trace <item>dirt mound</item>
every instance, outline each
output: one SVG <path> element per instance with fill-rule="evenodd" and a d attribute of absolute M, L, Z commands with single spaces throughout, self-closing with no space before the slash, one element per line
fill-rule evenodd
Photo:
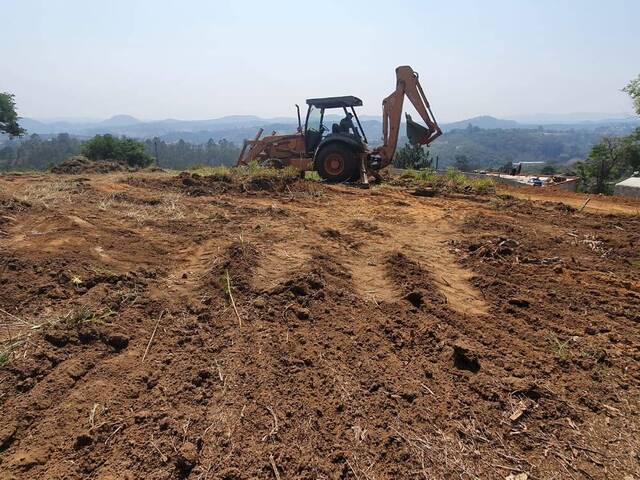
<path fill-rule="evenodd" d="M 432 309 L 436 307 L 446 304 L 446 297 L 436 288 L 432 279 L 428 273 L 424 271 L 421 266 L 400 252 L 396 252 L 387 259 L 388 274 L 393 278 L 396 283 L 400 285 L 405 294 L 404 298 L 408 301 L 416 308 L 421 308 L 427 306 Z"/>
<path fill-rule="evenodd" d="M 16 215 L 18 215 L 32 208 L 32 206 L 29 202 L 23 201 L 12 196 L 0 192 L 0 236 L 4 233 L 4 229 L 12 223 L 17 221 Z"/>
<path fill-rule="evenodd" d="M 31 204 L 16 198 L 10 195 L 4 194 L 0 191 L 0 213 L 14 213 L 24 211 L 31 208 Z"/>
<path fill-rule="evenodd" d="M 283 192 L 290 186 L 296 183 L 300 179 L 296 176 L 290 175 L 268 175 L 258 174 L 249 176 L 229 174 L 217 174 L 202 176 L 195 173 L 182 172 L 176 179 L 181 189 L 191 196 L 211 195 L 217 193 L 223 193 L 229 190 L 239 192 L 254 192 L 258 191 L 277 192 Z"/>
<path fill-rule="evenodd" d="M 249 193 L 266 192 L 281 193 L 290 192 L 300 180 L 299 176 L 282 173 L 264 173 L 248 174 L 231 169 L 226 173 L 216 173 L 204 175 L 188 172 L 183 172 L 176 176 L 167 179 L 147 178 L 133 178 L 128 181 L 133 185 L 163 187 L 195 197 L 217 195 L 227 193 Z"/>
<path fill-rule="evenodd" d="M 55 174 L 77 174 L 106 173 L 125 171 L 129 170 L 128 167 L 118 162 L 105 160 L 90 160 L 84 156 L 78 155 L 69 158 L 51 168 L 51 172 Z"/>

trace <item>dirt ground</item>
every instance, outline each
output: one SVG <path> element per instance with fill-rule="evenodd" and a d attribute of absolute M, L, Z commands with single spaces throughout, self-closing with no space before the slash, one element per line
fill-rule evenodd
<path fill-rule="evenodd" d="M 3 175 L 0 183 L 0 479 L 400 479 L 640 479 L 640 205 L 601 198 L 577 212 L 587 197 L 559 192 L 546 196 L 503 190 L 494 195 L 417 197 L 400 188 L 380 186 L 365 190 L 300 181 L 282 184 L 229 185 L 228 179 L 206 179 L 157 173 L 92 175 Z"/>

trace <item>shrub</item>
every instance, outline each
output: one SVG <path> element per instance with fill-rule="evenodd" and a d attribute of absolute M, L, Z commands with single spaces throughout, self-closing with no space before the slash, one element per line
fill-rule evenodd
<path fill-rule="evenodd" d="M 432 165 L 432 159 L 429 150 L 425 151 L 422 145 L 412 145 L 408 143 L 396 151 L 393 160 L 393 166 L 397 168 L 406 169 L 429 169 Z"/>
<path fill-rule="evenodd" d="M 452 192 L 486 194 L 495 192 L 495 186 L 493 182 L 490 178 L 471 178 L 458 170 L 450 167 L 444 175 L 439 175 L 431 170 L 407 170 L 396 180 L 390 183 L 408 186 L 412 185 L 427 186 L 440 190 L 446 190 Z"/>
<path fill-rule="evenodd" d="M 145 152 L 145 147 L 143 143 L 133 139 L 124 137 L 120 138 L 115 137 L 109 134 L 104 135 L 97 135 L 83 144 L 81 150 L 83 155 L 92 160 L 114 160 L 127 163 L 129 166 L 142 168 L 150 165 L 155 159 Z"/>

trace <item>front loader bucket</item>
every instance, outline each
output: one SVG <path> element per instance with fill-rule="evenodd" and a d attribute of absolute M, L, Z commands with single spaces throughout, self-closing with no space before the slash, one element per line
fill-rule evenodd
<path fill-rule="evenodd" d="M 249 164 L 245 157 L 245 153 L 250 156 L 251 152 L 251 148 L 249 148 L 249 152 L 246 151 L 250 144 L 253 148 L 253 146 L 260 138 L 264 130 L 263 128 L 260 128 L 253 141 L 246 140 L 243 142 L 243 146 L 237 159 L 236 166 L 245 165 Z"/>
<path fill-rule="evenodd" d="M 434 131 L 412 120 L 409 114 L 405 114 L 406 116 L 406 121 L 407 135 L 409 142 L 413 145 L 422 145 L 427 144 Z"/>

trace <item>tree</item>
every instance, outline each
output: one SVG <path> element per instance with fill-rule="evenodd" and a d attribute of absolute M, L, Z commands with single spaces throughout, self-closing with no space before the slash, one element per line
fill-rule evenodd
<path fill-rule="evenodd" d="M 598 193 L 608 193 L 607 183 L 640 170 L 640 127 L 629 135 L 613 137 L 607 136 L 603 137 L 599 143 L 594 145 L 589 156 L 585 162 L 578 162 L 576 167 L 586 188 L 591 189 Z M 633 101 L 636 112 L 640 115 L 640 75 L 638 78 L 630 81 L 623 91 L 629 94 Z"/>
<path fill-rule="evenodd" d="M 635 110 L 638 115 L 640 115 L 640 74 L 637 79 L 632 80 L 624 87 L 622 91 L 626 92 L 632 98 L 634 105 Z"/>
<path fill-rule="evenodd" d="M 147 152 L 158 159 L 162 159 L 162 166 L 167 168 L 180 169 L 188 168 L 197 165 L 234 165 L 239 153 L 239 149 L 232 143 L 224 139 L 217 141 L 210 139 L 205 144 L 193 144 L 180 140 L 174 143 L 167 143 L 163 140 L 159 138 L 145 140 L 145 147 Z"/>
<path fill-rule="evenodd" d="M 637 139 L 638 132 L 636 134 L 620 137 L 603 137 L 600 143 L 594 146 L 587 160 L 578 164 L 578 169 L 587 187 L 592 189 L 597 193 L 609 193 L 606 183 L 631 173 L 640 166 L 640 144 Z"/>
<path fill-rule="evenodd" d="M 19 118 L 16 111 L 15 106 L 14 95 L 7 93 L 0 93 L 0 133 L 5 133 L 12 137 L 16 136 L 20 136 L 27 132 L 21 127 L 18 122 Z"/>
<path fill-rule="evenodd" d="M 412 145 L 408 143 L 396 151 L 393 161 L 393 166 L 397 168 L 406 169 L 424 169 L 431 168 L 433 160 L 430 155 L 429 150 L 425 151 L 422 145 Z"/>
<path fill-rule="evenodd" d="M 626 137 L 625 153 L 625 157 L 632 171 L 636 172 L 640 171 L 640 127 L 634 133 Z"/>
<path fill-rule="evenodd" d="M 81 141 L 65 133 L 61 133 L 52 138 L 46 139 L 38 135 L 34 134 L 22 139 L 17 139 L 6 141 L 0 148 L 0 170 L 47 170 L 52 166 L 61 162 L 70 156 L 79 153 Z"/>
<path fill-rule="evenodd" d="M 145 151 L 145 144 L 133 139 L 124 137 L 120 139 L 109 134 L 97 135 L 83 144 L 81 151 L 83 155 L 92 160 L 112 160 L 124 162 L 133 167 L 145 167 L 149 165 L 153 162 L 153 157 Z"/>
<path fill-rule="evenodd" d="M 541 172 L 541 174 L 546 175 L 553 175 L 556 173 L 556 169 L 554 165 L 552 164 L 546 164 L 542 167 Z"/>
<path fill-rule="evenodd" d="M 472 165 L 467 156 L 463 155 L 456 155 L 454 158 L 454 167 L 458 170 L 462 172 L 468 172 L 472 170 L 473 170 Z"/>

